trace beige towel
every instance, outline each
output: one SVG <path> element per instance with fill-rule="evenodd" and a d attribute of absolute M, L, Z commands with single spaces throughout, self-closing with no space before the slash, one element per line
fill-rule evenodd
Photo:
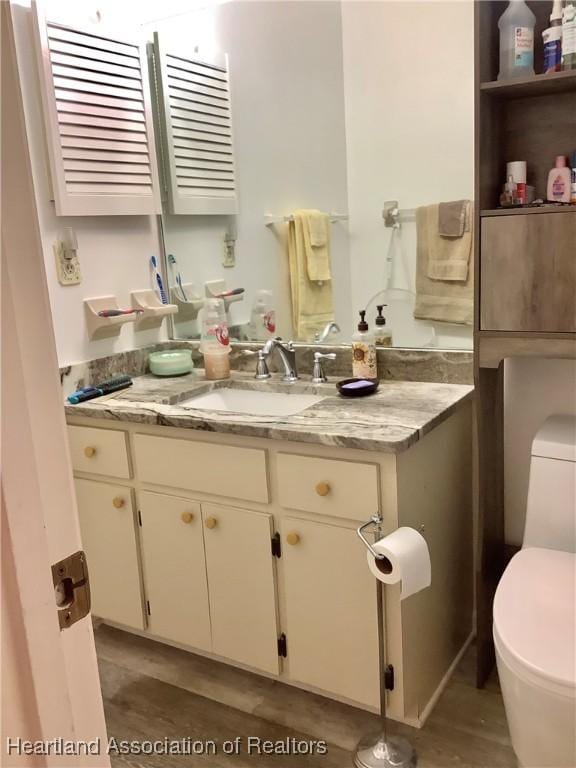
<path fill-rule="evenodd" d="M 293 324 L 295 333 L 298 339 L 303 340 L 313 339 L 316 331 L 320 331 L 329 322 L 334 319 L 334 314 L 332 292 L 332 282 L 330 277 L 319 280 L 311 280 L 309 274 L 310 229 L 308 219 L 307 212 L 296 211 L 288 229 L 288 246 Z"/>
<path fill-rule="evenodd" d="M 304 241 L 306 252 L 306 264 L 308 276 L 311 281 L 324 281 L 331 280 L 330 241 L 330 221 L 328 215 L 317 210 L 312 209 L 308 210 L 302 209 L 294 212 L 293 216 L 301 221 L 303 226 Z"/>
<path fill-rule="evenodd" d="M 449 240 L 444 241 L 448 246 L 457 243 L 468 242 L 468 251 L 465 258 L 460 260 L 466 263 L 459 266 L 461 276 L 465 275 L 465 280 L 455 280 L 452 275 L 458 270 L 451 270 L 451 279 L 433 279 L 429 278 L 432 253 L 438 253 L 438 240 L 443 239 L 438 236 L 438 204 L 416 209 L 417 244 L 416 295 L 414 314 L 415 319 L 432 320 L 456 324 L 472 325 L 473 321 L 473 259 L 472 252 L 473 228 L 470 222 L 470 231 L 457 241 Z M 464 258 L 465 250 L 458 251 Z M 451 251 L 442 251 L 453 255 Z"/>
<path fill-rule="evenodd" d="M 460 237 L 446 237 L 440 235 L 440 205 L 427 206 L 428 213 L 426 231 L 422 236 L 427 244 L 428 254 L 427 276 L 433 280 L 467 282 L 472 248 L 472 235 L 470 205 L 468 200 L 468 206 L 463 209 L 464 214 L 462 234 Z M 421 238 L 419 229 L 418 234 L 419 241 Z"/>
<path fill-rule="evenodd" d="M 462 237 L 465 231 L 469 230 L 469 223 L 468 219 L 470 206 L 468 200 L 458 200 L 460 201 L 444 202 L 439 204 L 438 227 L 439 234 L 443 237 Z"/>

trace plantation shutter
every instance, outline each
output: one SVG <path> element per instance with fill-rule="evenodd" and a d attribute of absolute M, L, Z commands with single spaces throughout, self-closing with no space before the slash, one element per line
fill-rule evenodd
<path fill-rule="evenodd" d="M 122 215 L 155 214 L 161 211 L 145 52 L 144 47 L 139 43 L 96 31 L 73 28 L 45 20 L 38 12 L 36 18 L 36 42 L 40 65 L 41 87 L 53 190 L 57 215 Z"/>
<path fill-rule="evenodd" d="M 170 214 L 235 214 L 238 210 L 228 67 L 227 56 L 217 53 L 210 60 L 163 50 L 158 33 L 154 35 L 155 76 L 158 99 L 159 125 Z"/>

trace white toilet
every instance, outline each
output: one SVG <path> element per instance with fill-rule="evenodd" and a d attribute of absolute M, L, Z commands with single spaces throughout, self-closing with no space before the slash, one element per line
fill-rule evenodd
<path fill-rule="evenodd" d="M 522 549 L 512 558 L 498 586 L 495 597 L 493 630 L 499 676 L 513 747 L 522 768 L 574 768 L 576 762 L 576 416 L 552 416 L 544 423 L 533 441 L 532 449 L 526 523 Z"/>

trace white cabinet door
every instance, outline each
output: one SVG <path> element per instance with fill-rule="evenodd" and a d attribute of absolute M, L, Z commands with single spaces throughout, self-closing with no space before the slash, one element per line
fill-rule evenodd
<path fill-rule="evenodd" d="M 92 613 L 97 616 L 139 629 L 144 629 L 142 597 L 140 581 L 132 490 L 128 487 L 80 479 L 75 479 L 83 549 L 86 553 L 89 573 L 92 604 Z"/>
<path fill-rule="evenodd" d="M 202 521 L 200 505 L 187 499 L 143 491 L 139 496 L 139 506 L 141 517 L 141 534 L 145 592 L 149 605 L 148 628 L 153 634 L 206 651 L 211 651 L 210 622 Z"/>
<path fill-rule="evenodd" d="M 378 649 L 375 581 L 367 566 L 365 550 L 353 529 L 287 517 L 282 523 L 282 555 L 285 579 L 288 668 L 290 678 L 367 705 L 378 706 Z"/>
<path fill-rule="evenodd" d="M 269 514 L 211 504 L 202 504 L 202 513 L 205 529 L 205 543 L 212 628 L 212 650 L 216 654 L 274 674 L 279 672 L 274 556 L 271 551 L 272 519 Z"/>

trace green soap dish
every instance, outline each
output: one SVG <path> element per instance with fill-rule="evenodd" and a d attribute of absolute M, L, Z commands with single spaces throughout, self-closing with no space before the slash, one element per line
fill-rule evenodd
<path fill-rule="evenodd" d="M 148 357 L 149 368 L 151 373 L 157 376 L 176 376 L 185 374 L 191 372 L 193 368 L 192 354 L 191 350 L 183 349 L 169 350 L 150 353 Z"/>

